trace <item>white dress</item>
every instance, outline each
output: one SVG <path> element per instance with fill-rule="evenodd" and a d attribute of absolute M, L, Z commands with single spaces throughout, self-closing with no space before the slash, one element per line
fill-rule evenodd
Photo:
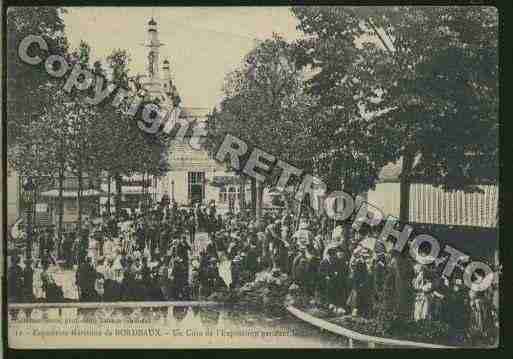
<path fill-rule="evenodd" d="M 44 298 L 45 295 L 43 291 L 42 284 L 43 284 L 41 278 L 42 269 L 38 267 L 34 269 L 33 283 L 33 287 L 34 295 L 36 299 L 40 298 Z"/>
<path fill-rule="evenodd" d="M 108 258 L 114 256 L 114 245 L 113 241 L 109 240 L 108 240 L 104 242 L 103 249 L 103 253 L 105 258 Z"/>
<path fill-rule="evenodd" d="M 423 272 L 420 272 L 413 280 L 413 288 L 415 291 L 414 316 L 414 320 L 416 321 L 425 319 L 430 320 L 432 315 L 433 296 L 432 291 L 432 282 L 426 279 Z"/>
<path fill-rule="evenodd" d="M 91 238 L 89 241 L 88 256 L 92 258 L 92 262 L 95 263 L 97 258 L 98 252 L 98 242 L 94 239 Z"/>
<path fill-rule="evenodd" d="M 118 255 L 114 260 L 113 265 L 112 263 L 111 269 L 113 273 L 113 280 L 117 281 L 117 282 L 121 283 L 123 279 L 123 271 L 124 269 L 121 263 L 121 256 Z"/>

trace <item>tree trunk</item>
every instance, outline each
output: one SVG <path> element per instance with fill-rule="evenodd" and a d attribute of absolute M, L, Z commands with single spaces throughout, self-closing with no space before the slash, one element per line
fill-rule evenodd
<path fill-rule="evenodd" d="M 245 198 L 246 178 L 242 175 L 240 179 L 240 185 L 239 194 L 240 192 L 239 201 L 239 207 L 242 212 L 245 208 Z"/>
<path fill-rule="evenodd" d="M 256 207 L 257 209 L 257 183 L 256 179 L 252 178 L 250 179 L 251 185 L 251 206 L 253 217 L 254 215 L 256 219 L 257 212 Z"/>
<path fill-rule="evenodd" d="M 408 222 L 409 218 L 410 189 L 411 180 L 410 176 L 413 165 L 414 159 L 414 152 L 410 150 L 406 150 L 403 156 L 402 162 L 402 166 L 400 182 L 400 211 L 399 218 L 400 222 L 404 223 Z"/>
<path fill-rule="evenodd" d="M 264 184 L 260 182 L 258 182 L 257 187 L 256 215 L 256 219 L 259 221 L 260 221 L 262 217 L 262 213 L 263 209 L 262 206 L 263 202 L 263 198 Z"/>
<path fill-rule="evenodd" d="M 112 215 L 111 214 L 111 178 L 110 173 L 107 177 L 107 182 L 108 180 L 107 187 L 107 201 L 106 208 L 108 216 Z"/>
<path fill-rule="evenodd" d="M 83 169 L 79 168 L 78 175 L 78 189 L 77 193 L 78 209 L 78 225 L 79 233 L 81 233 L 82 225 L 82 197 L 83 177 L 82 170 Z"/>
<path fill-rule="evenodd" d="M 343 192 L 353 195 L 351 196 L 355 196 L 357 195 L 353 193 L 352 187 L 352 183 L 351 173 L 349 169 L 344 170 Z M 345 220 L 343 225 L 344 229 L 344 238 L 347 240 L 353 240 L 353 238 L 352 238 L 354 234 L 352 228 L 352 218 L 347 218 L 349 219 Z M 338 187 L 339 189 L 341 184 L 339 184 Z M 355 208 L 356 211 L 358 211 L 358 208 Z"/>
<path fill-rule="evenodd" d="M 142 174 L 143 194 L 143 201 L 146 215 L 148 213 L 149 209 L 148 193 L 148 189 L 146 185 L 147 178 L 146 173 L 144 173 Z"/>
<path fill-rule="evenodd" d="M 117 174 L 116 174 L 114 178 L 115 180 L 115 186 L 116 190 L 115 199 L 115 216 L 117 222 L 119 219 L 119 215 L 121 207 L 122 186 L 122 179 L 121 175 Z"/>
<path fill-rule="evenodd" d="M 64 205 L 63 198 L 64 176 L 64 166 L 61 166 L 61 168 L 59 168 L 59 173 L 58 184 L 59 188 L 58 199 L 58 240 L 61 245 L 62 243 L 63 227 L 63 223 Z"/>

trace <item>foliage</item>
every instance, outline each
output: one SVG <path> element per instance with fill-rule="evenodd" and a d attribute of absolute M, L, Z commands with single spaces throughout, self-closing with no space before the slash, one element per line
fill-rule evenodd
<path fill-rule="evenodd" d="M 328 186 L 328 190 L 341 189 L 342 183 L 345 190 L 356 194 L 367 190 L 373 186 L 382 167 L 393 159 L 397 151 L 387 134 L 387 129 L 379 124 L 373 128 L 368 125 L 368 116 L 362 102 L 364 96 L 362 83 L 355 71 L 355 67 L 361 56 L 360 52 L 355 43 L 355 39 L 365 35 L 365 30 L 360 27 L 357 14 L 348 7 L 297 7 L 292 9 L 300 22 L 298 28 L 308 36 L 295 42 L 296 64 L 309 69 L 311 75 L 307 82 L 308 92 L 317 99 L 318 104 L 311 124 L 314 150 L 318 155 L 315 165 L 315 170 Z"/>
<path fill-rule="evenodd" d="M 332 322 L 359 333 L 374 336 L 422 342 L 427 342 L 437 344 L 445 344 L 449 341 L 451 333 L 449 326 L 445 323 L 438 321 L 425 320 L 415 321 L 411 320 L 397 319 L 390 321 L 385 321 L 377 319 L 368 319 L 359 317 L 343 316 L 343 317 L 328 319 Z"/>
<path fill-rule="evenodd" d="M 390 335 L 396 335 L 415 341 L 425 341 L 438 343 L 447 341 L 451 334 L 448 324 L 440 321 L 426 320 L 412 321 L 414 320 L 396 320 L 389 325 Z"/>
<path fill-rule="evenodd" d="M 247 158 L 253 148 L 261 149 L 283 161 L 301 168 L 309 167 L 313 156 L 310 150 L 309 118 L 308 114 L 313 100 L 303 92 L 303 73 L 293 65 L 293 48 L 276 34 L 271 38 L 260 43 L 246 55 L 244 62 L 239 68 L 227 75 L 224 87 L 224 97 L 219 110 L 212 113 L 209 123 L 209 137 L 208 147 L 213 153 L 219 146 L 227 133 L 244 141 L 248 146 Z M 268 185 L 277 179 L 278 173 L 272 173 Z"/>
<path fill-rule="evenodd" d="M 58 162 L 58 154 L 54 145 L 60 123 L 58 119 L 48 116 L 56 100 L 55 94 L 62 85 L 62 80 L 50 77 L 44 69 L 44 62 L 39 65 L 31 65 L 24 63 L 18 55 L 18 48 L 21 41 L 28 35 L 42 36 L 48 45 L 48 50 L 38 50 L 39 56 L 43 59 L 50 54 L 62 55 L 66 53 L 68 45 L 64 32 L 64 24 L 61 17 L 64 10 L 56 7 L 10 7 L 7 12 L 6 18 L 7 34 L 6 61 L 7 71 L 7 101 L 6 112 L 7 116 L 6 125 L 9 165 L 13 168 L 23 177 L 32 176 L 36 188 L 51 177 Z M 31 46 L 28 52 L 34 51 Z"/>
<path fill-rule="evenodd" d="M 245 285 L 237 290 L 233 298 L 239 307 L 254 308 L 262 310 L 266 313 L 275 316 L 284 314 L 285 310 L 284 302 L 288 292 L 288 289 L 291 283 L 291 279 L 285 274 L 278 275 L 274 276 L 270 273 L 266 272 L 259 272 L 257 276 L 256 280 Z"/>
<path fill-rule="evenodd" d="M 45 107 L 48 99 L 48 87 L 57 81 L 48 75 L 44 69 L 44 62 L 39 65 L 32 65 L 24 63 L 18 55 L 19 44 L 28 35 L 42 36 L 48 45 L 48 50 L 37 50 L 43 60 L 50 54 L 62 55 L 66 53 L 68 45 L 64 32 L 64 24 L 61 16 L 66 11 L 61 8 L 55 7 L 9 7 L 6 16 L 6 26 L 7 40 L 6 44 L 7 88 L 7 111 L 8 119 L 7 124 L 8 144 L 16 144 L 26 139 L 28 123 Z M 31 46 L 29 54 L 34 52 Z"/>
<path fill-rule="evenodd" d="M 498 130 L 498 112 L 497 11 L 491 7 L 402 7 L 294 7 L 293 12 L 300 21 L 299 27 L 308 37 L 297 41 L 297 64 L 311 69 L 314 74 L 309 81 L 309 91 L 319 99 L 321 115 L 318 136 L 326 140 L 319 149 L 324 159 L 318 170 L 330 186 L 340 175 L 342 167 L 351 170 L 347 179 L 353 184 L 358 183 L 362 190 L 373 185 L 382 166 L 388 162 L 404 159 L 402 178 L 415 178 L 451 189 L 456 188 L 474 189 L 472 185 L 497 179 Z M 325 133 L 333 133 L 338 135 L 327 137 Z"/>
<path fill-rule="evenodd" d="M 95 139 L 99 145 L 99 164 L 101 169 L 114 176 L 123 175 L 128 176 L 147 173 L 154 175 L 161 175 L 161 153 L 166 151 L 167 147 L 155 136 L 146 134 L 137 127 L 136 119 L 140 114 L 142 108 L 148 101 L 141 103 L 137 116 L 131 116 L 128 112 L 131 104 L 135 97 L 133 92 L 127 101 L 121 103 L 119 107 L 112 106 L 112 102 L 117 92 L 114 92 L 98 106 L 99 116 L 96 125 L 96 132 Z M 118 87 L 127 90 L 135 90 L 142 87 L 138 78 L 130 78 L 129 73 L 130 56 L 126 50 L 116 49 L 107 58 L 107 71 L 110 75 L 109 80 Z"/>

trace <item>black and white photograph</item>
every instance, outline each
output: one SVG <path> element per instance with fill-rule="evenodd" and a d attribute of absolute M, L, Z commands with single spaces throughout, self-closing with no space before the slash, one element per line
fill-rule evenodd
<path fill-rule="evenodd" d="M 3 193 L 5 264 L 8 348 L 18 349 L 345 348 L 499 348 L 500 327 L 499 304 L 502 270 L 499 246 L 499 9 L 489 6 L 34 6 L 6 6 L 4 34 Z"/>

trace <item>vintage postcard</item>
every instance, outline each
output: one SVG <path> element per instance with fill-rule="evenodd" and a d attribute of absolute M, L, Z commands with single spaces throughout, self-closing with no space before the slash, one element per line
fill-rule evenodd
<path fill-rule="evenodd" d="M 5 14 L 6 30 L 6 137 L 7 255 L 8 344 L 10 348 L 470 348 L 499 346 L 499 295 L 501 268 L 498 240 L 499 197 L 498 164 L 498 10 L 493 7 L 423 7 L 415 6 L 363 7 L 89 7 L 8 7 Z"/>

